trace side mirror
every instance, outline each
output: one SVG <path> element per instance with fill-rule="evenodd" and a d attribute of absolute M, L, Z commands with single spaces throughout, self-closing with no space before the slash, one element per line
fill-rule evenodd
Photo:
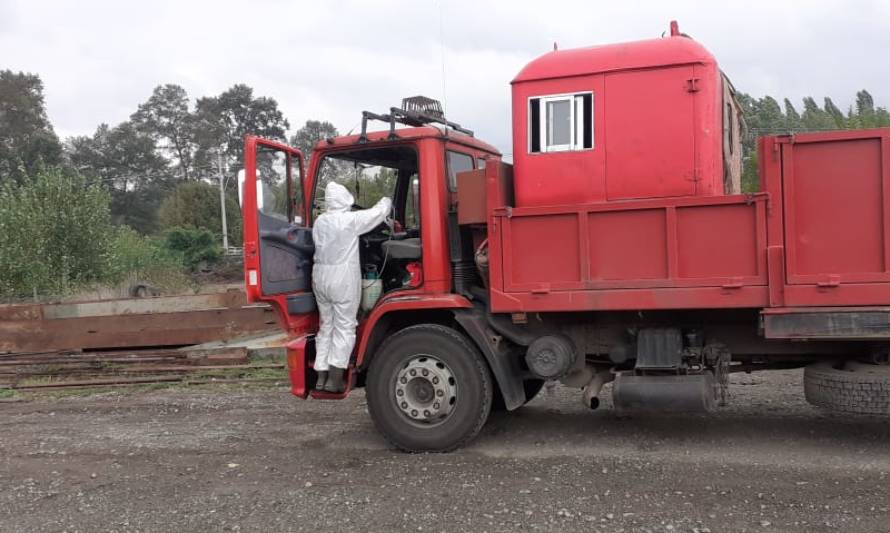
<path fill-rule="evenodd" d="M 264 196 L 263 191 L 263 184 L 259 176 L 259 170 L 257 170 L 256 191 L 257 210 L 261 210 L 264 204 L 263 199 Z M 245 169 L 239 170 L 237 175 L 238 181 L 238 197 L 239 205 L 243 206 L 244 185 L 246 180 L 245 175 Z"/>

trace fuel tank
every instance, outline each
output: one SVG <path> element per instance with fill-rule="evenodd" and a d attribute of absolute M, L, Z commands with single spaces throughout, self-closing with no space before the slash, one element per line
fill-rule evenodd
<path fill-rule="evenodd" d="M 617 411 L 696 412 L 710 412 L 716 408 L 718 388 L 717 383 L 712 372 L 706 371 L 699 374 L 685 375 L 637 375 L 630 373 L 617 374 L 613 387 L 613 402 Z"/>

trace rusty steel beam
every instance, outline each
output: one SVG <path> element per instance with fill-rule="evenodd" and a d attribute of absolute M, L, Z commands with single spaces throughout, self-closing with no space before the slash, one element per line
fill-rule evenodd
<path fill-rule="evenodd" d="M 158 313 L 117 315 L 35 320 L 0 320 L 0 352 L 30 352 L 66 349 L 86 349 L 161 346 L 180 346 L 229 339 L 246 333 L 267 331 L 277 329 L 276 317 L 269 307 L 246 306 L 244 307 Z"/>
<path fill-rule="evenodd" d="M 15 354 L 9 355 L 0 355 L 0 372 L 7 368 L 26 366 L 57 366 L 67 368 L 80 366 L 94 368 L 98 365 L 111 364 L 122 366 L 141 364 L 175 364 L 188 366 L 212 364 L 235 364 L 246 363 L 249 359 L 248 349 L 244 347 L 223 347 L 215 349 L 189 350 L 151 350 L 123 352 L 93 352 L 62 355 L 58 354 L 47 354 L 47 357 L 19 357 Z"/>
<path fill-rule="evenodd" d="M 20 304 L 0 305 L 0 320 L 30 320 L 75 318 L 116 315 L 167 313 L 223 308 L 231 308 L 242 307 L 248 304 L 245 294 L 238 289 L 219 293 L 145 298 L 135 298 L 39 304 Z"/>
<path fill-rule="evenodd" d="M 155 377 L 106 379 L 73 381 L 62 381 L 25 385 L 12 385 L 8 388 L 18 390 L 56 389 L 79 388 L 106 387 L 111 386 L 115 387 L 161 383 L 175 383 L 185 385 L 224 384 L 276 383 L 285 383 L 288 378 L 262 378 L 210 379 L 189 379 L 185 376 L 159 376 Z"/>
<path fill-rule="evenodd" d="M 85 376 L 92 377 L 125 376 L 131 374 L 181 374 L 223 370 L 284 369 L 286 364 L 278 363 L 276 364 L 266 364 L 200 365 L 196 366 L 182 365 L 153 365 L 95 368 L 97 367 L 69 368 L 58 370 L 21 369 L 12 372 L 0 372 L 0 379 L 7 379 L 18 380 L 36 377 Z"/>
<path fill-rule="evenodd" d="M 890 339 L 890 307 L 861 307 L 839 308 L 825 307 L 827 308 L 784 308 L 769 310 L 762 313 L 764 329 L 764 337 L 771 339 L 799 339 L 816 340 L 820 339 L 867 340 L 878 341 Z"/>
<path fill-rule="evenodd" d="M 45 389 L 122 386 L 136 384 L 173 382 L 218 383 L 245 379 L 238 376 L 201 376 L 200 372 L 229 371 L 242 373 L 260 369 L 285 369 L 284 363 L 276 362 L 250 364 L 248 347 L 235 347 L 223 346 L 215 348 L 118 350 L 78 353 L 47 352 L 42 354 L 27 354 L 23 357 L 16 355 L 0 355 L 0 388 L 26 389 Z M 35 378 L 50 378 L 44 383 L 28 383 Z"/>
<path fill-rule="evenodd" d="M 43 389 L 76 388 L 102 386 L 113 386 L 139 384 L 164 383 L 172 383 L 182 381 L 183 376 L 175 375 L 177 376 L 161 376 L 106 379 L 74 381 L 57 381 L 24 385 L 13 385 L 9 387 L 18 390 Z"/>

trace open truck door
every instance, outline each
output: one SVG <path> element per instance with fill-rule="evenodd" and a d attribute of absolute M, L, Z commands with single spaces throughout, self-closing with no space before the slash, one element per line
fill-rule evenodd
<path fill-rule="evenodd" d="M 265 302 L 271 305 L 291 338 L 288 347 L 288 362 L 294 394 L 305 398 L 307 393 L 306 380 L 308 359 L 305 352 L 308 345 L 308 337 L 317 330 L 318 318 L 311 282 L 314 247 L 311 230 L 307 225 L 308 205 L 304 187 L 303 157 L 300 151 L 280 143 L 246 135 L 245 142 L 243 180 L 239 178 L 239 195 L 242 201 L 245 285 L 248 300 L 252 302 Z M 301 349 L 300 361 L 295 361 L 292 352 Z"/>

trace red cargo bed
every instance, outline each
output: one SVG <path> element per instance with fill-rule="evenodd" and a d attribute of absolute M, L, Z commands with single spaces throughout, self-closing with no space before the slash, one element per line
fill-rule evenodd
<path fill-rule="evenodd" d="M 495 164 L 486 169 L 490 259 L 491 306 L 493 312 L 510 312 L 816 306 L 890 305 L 890 129 L 764 137 L 759 146 L 763 192 L 752 195 L 650 199 L 548 207 L 513 207 L 511 174 Z"/>
<path fill-rule="evenodd" d="M 774 216 L 771 225 L 770 242 L 783 247 L 786 273 L 783 294 L 784 306 L 829 306 L 884 305 L 890 303 L 890 147 L 890 128 L 869 130 L 817 133 L 762 139 L 760 149 L 763 164 L 761 172 L 783 218 Z"/>

